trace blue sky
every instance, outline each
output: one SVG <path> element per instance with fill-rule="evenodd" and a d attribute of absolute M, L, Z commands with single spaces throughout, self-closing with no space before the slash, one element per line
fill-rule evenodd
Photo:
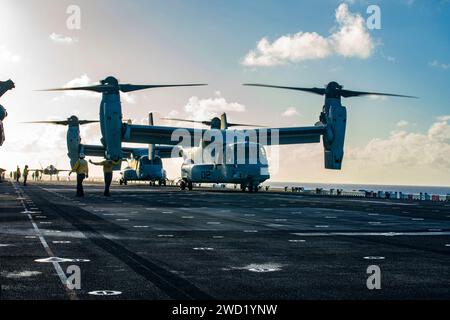
<path fill-rule="evenodd" d="M 19 86 L 2 101 L 8 108 L 10 116 L 5 124 L 10 138 L 0 152 L 4 167 L 35 160 L 38 156 L 44 162 L 55 160 L 62 164 L 66 162 L 63 129 L 22 127 L 19 121 L 64 118 L 76 113 L 83 118 L 97 118 L 99 97 L 88 95 L 61 96 L 32 92 L 37 89 L 87 81 L 94 82 L 110 74 L 117 76 L 125 82 L 148 83 L 208 82 L 211 86 L 203 88 L 145 92 L 130 96 L 124 107 L 124 115 L 139 121 L 151 110 L 161 116 L 178 115 L 189 117 L 212 116 L 211 105 L 236 103 L 245 107 L 245 112 L 234 112 L 231 105 L 222 106 L 232 120 L 279 126 L 311 125 L 317 121 L 323 102 L 322 98 L 294 92 L 269 90 L 241 87 L 240 83 L 251 82 L 304 86 L 321 86 L 335 79 L 349 89 L 400 93 L 420 96 L 419 100 L 357 98 L 343 101 L 349 107 L 348 159 L 346 168 L 339 174 L 327 172 L 319 166 L 309 166 L 311 162 L 323 164 L 321 146 L 299 146 L 296 152 L 285 156 L 287 163 L 302 164 L 301 168 L 279 172 L 276 180 L 292 179 L 303 181 L 426 184 L 448 184 L 449 174 L 442 175 L 439 170 L 450 169 L 450 164 L 436 165 L 445 159 L 449 141 L 447 120 L 438 117 L 449 115 L 450 84 L 450 0 L 344 1 L 331 0 L 311 1 L 277 1 L 255 0 L 204 1 L 196 0 L 144 1 L 92 0 L 76 1 L 26 0 L 20 1 L 0 0 L 0 79 L 13 78 Z M 272 46 L 279 37 L 291 37 L 299 32 L 312 33 L 327 39 L 339 29 L 335 11 L 343 4 L 347 6 L 349 16 L 367 18 L 367 5 L 376 4 L 381 8 L 381 30 L 365 30 L 374 48 L 367 57 L 344 56 L 335 52 L 324 58 L 310 58 L 299 61 L 284 59 L 283 63 L 269 66 L 251 66 L 242 64 L 245 58 L 264 37 Z M 82 30 L 68 30 L 66 9 L 69 4 L 79 4 L 82 14 Z M 375 160 L 370 173 L 360 174 L 357 168 L 367 168 L 367 160 L 380 145 L 393 150 L 386 155 L 375 155 L 389 160 Z M 435 133 L 440 143 L 432 146 L 430 160 L 414 159 L 414 155 L 434 141 Z M 22 136 L 25 129 L 33 136 L 48 136 L 51 146 Z M 98 142 L 98 129 L 83 129 L 88 142 Z M 186 106 L 192 97 L 197 97 L 199 112 L 188 112 Z M 40 149 L 49 148 L 51 157 L 23 147 L 40 144 Z M 415 146 L 405 158 L 400 148 L 407 148 L 409 143 Z M 289 116 L 281 116 L 289 108 L 297 111 Z M 417 173 L 412 175 L 401 170 L 406 167 Z M 177 164 L 173 164 L 172 175 L 177 175 Z M 49 38 L 54 33 L 61 41 Z M 396 132 L 403 132 L 405 136 L 395 136 Z M 63 39 L 73 39 L 70 44 Z"/>

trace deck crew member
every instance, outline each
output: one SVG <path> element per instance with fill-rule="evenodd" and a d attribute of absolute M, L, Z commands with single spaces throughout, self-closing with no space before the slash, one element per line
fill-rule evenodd
<path fill-rule="evenodd" d="M 26 186 L 27 185 L 27 181 L 29 173 L 29 167 L 30 166 L 26 165 L 23 171 L 23 186 Z"/>
<path fill-rule="evenodd" d="M 94 162 L 90 160 L 89 161 L 91 164 L 99 166 L 103 166 L 104 176 L 105 187 L 104 194 L 105 197 L 110 197 L 110 187 L 112 182 L 113 174 L 113 168 L 121 162 L 119 161 L 114 161 L 107 157 L 106 160 L 99 162 Z"/>
<path fill-rule="evenodd" d="M 84 153 L 79 155 L 79 160 L 77 161 L 69 174 L 69 177 L 74 171 L 77 175 L 77 191 L 76 196 L 79 197 L 84 197 L 84 193 L 83 184 L 84 179 L 88 178 L 89 174 L 89 170 L 87 160 L 86 162 L 85 157 Z"/>
<path fill-rule="evenodd" d="M 21 177 L 21 171 L 19 167 L 20 166 L 17 166 L 16 175 L 16 182 L 18 183 Z"/>

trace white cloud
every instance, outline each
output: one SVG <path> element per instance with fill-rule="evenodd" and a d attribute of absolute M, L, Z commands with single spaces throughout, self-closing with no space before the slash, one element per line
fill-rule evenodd
<path fill-rule="evenodd" d="M 349 161 L 361 161 L 369 164 L 383 166 L 400 166 L 412 168 L 427 167 L 440 168 L 446 170 L 450 170 L 450 124 L 449 126 L 450 117 L 441 117 L 442 121 L 435 122 L 426 133 L 415 133 L 403 131 L 391 133 L 390 137 L 386 139 L 373 139 L 364 148 L 358 148 L 350 149 L 349 157 Z"/>
<path fill-rule="evenodd" d="M 179 116 L 180 112 L 177 110 L 171 110 L 167 116 L 167 117 L 172 118 Z"/>
<path fill-rule="evenodd" d="M 293 107 L 289 107 L 289 108 L 285 110 L 282 114 L 283 117 L 287 117 L 300 116 L 300 114 L 297 110 L 297 109 Z"/>
<path fill-rule="evenodd" d="M 236 102 L 229 102 L 222 96 L 220 92 L 216 92 L 214 98 L 201 99 L 195 96 L 190 98 L 187 104 L 184 108 L 185 112 L 189 114 L 190 117 L 195 120 L 209 120 L 220 113 L 227 112 L 245 112 L 246 108 L 245 106 Z"/>
<path fill-rule="evenodd" d="M 22 57 L 19 55 L 12 52 L 4 46 L 0 46 L 0 59 L 10 63 L 18 63 L 22 61 Z"/>
<path fill-rule="evenodd" d="M 130 104 L 134 104 L 136 103 L 136 99 L 135 96 L 129 93 L 121 93 L 121 99 L 127 103 Z"/>
<path fill-rule="evenodd" d="M 346 3 L 341 3 L 336 11 L 336 15 L 337 27 L 334 28 L 336 31 L 327 37 L 322 36 L 315 32 L 299 32 L 293 35 L 285 35 L 279 38 L 272 43 L 266 38 L 260 40 L 255 50 L 250 51 L 241 63 L 246 66 L 271 66 L 283 64 L 290 62 L 299 62 L 307 60 L 321 59 L 326 58 L 332 55 L 337 55 L 349 58 L 356 57 L 354 58 L 366 59 L 370 57 L 374 49 L 375 45 L 366 27 L 365 21 L 361 15 L 350 12 Z"/>
<path fill-rule="evenodd" d="M 388 97 L 387 96 L 377 95 L 368 95 L 368 98 L 372 100 L 380 101 L 384 101 L 388 100 Z"/>
<path fill-rule="evenodd" d="M 283 64 L 289 61 L 292 62 L 297 62 L 305 60 L 318 59 L 325 58 L 331 55 L 332 50 L 328 41 L 316 33 L 306 33 L 300 32 L 294 35 L 289 35 L 283 36 L 271 43 L 267 38 L 263 38 L 258 44 L 257 49 L 248 53 L 243 62 L 244 66 L 270 66 Z"/>
<path fill-rule="evenodd" d="M 445 116 L 441 116 L 436 119 L 441 122 L 445 122 L 450 121 L 450 115 L 443 115 Z"/>
<path fill-rule="evenodd" d="M 78 39 L 67 36 L 62 35 L 54 33 L 52 33 L 49 37 L 54 43 L 66 45 L 70 45 L 74 44 L 78 42 Z"/>
<path fill-rule="evenodd" d="M 408 126 L 409 124 L 410 123 L 404 120 L 400 120 L 402 121 L 397 122 L 396 126 L 401 128 L 404 127 Z"/>
<path fill-rule="evenodd" d="M 336 19 L 341 30 L 331 35 L 332 42 L 336 53 L 345 57 L 355 57 L 363 59 L 367 59 L 371 55 L 374 48 L 374 43 L 366 27 L 366 23 L 363 17 L 358 14 L 352 14 L 349 10 L 347 4 L 341 4 L 336 11 Z"/>
<path fill-rule="evenodd" d="M 435 185 L 447 185 L 450 178 L 450 114 L 439 118 L 424 132 L 414 132 L 403 129 L 392 132 L 388 138 L 376 138 L 371 140 L 363 146 L 353 146 L 347 142 L 345 153 L 344 165 L 342 171 L 324 170 L 324 153 L 322 144 L 290 146 L 282 146 L 278 166 L 270 160 L 270 166 L 282 168 L 273 174 L 273 181 L 296 181 L 324 183 L 347 183 L 388 184 Z M 293 168 L 288 170 L 283 168 Z"/>
<path fill-rule="evenodd" d="M 64 85 L 63 88 L 80 87 L 98 85 L 98 83 L 92 82 L 88 75 L 85 74 L 77 78 L 73 79 Z M 85 98 L 100 99 L 100 95 L 96 92 L 84 91 L 65 91 L 65 95 L 70 97 Z M 121 99 L 125 102 L 131 104 L 135 104 L 136 102 L 135 96 L 129 93 L 121 93 Z M 57 97 L 52 100 L 57 101 L 61 100 L 61 97 Z"/>
<path fill-rule="evenodd" d="M 77 78 L 71 80 L 64 85 L 63 88 L 79 87 L 90 86 L 95 85 L 88 76 L 89 75 L 85 74 Z M 94 92 L 86 91 L 67 91 L 66 90 L 65 95 L 70 97 L 87 98 L 99 98 L 99 94 Z"/>
<path fill-rule="evenodd" d="M 450 63 L 442 63 L 437 60 L 434 60 L 428 64 L 432 67 L 438 68 L 444 70 L 449 70 L 450 68 Z"/>
<path fill-rule="evenodd" d="M 396 62 L 396 58 L 391 56 L 387 56 L 384 58 L 390 62 L 395 63 Z"/>
<path fill-rule="evenodd" d="M 90 79 L 87 74 L 85 74 L 77 78 L 71 80 L 64 85 L 64 88 L 74 87 L 85 86 L 95 85 L 95 83 L 92 83 Z"/>
<path fill-rule="evenodd" d="M 48 161 L 57 154 L 64 154 L 60 151 L 66 147 L 66 134 L 67 130 L 64 126 L 48 125 L 38 125 L 22 124 L 23 129 L 27 131 L 28 139 L 24 140 L 22 135 L 15 134 L 11 134 L 8 138 L 6 146 L 7 150 L 5 151 L 20 153 L 26 158 L 37 159 L 44 162 Z M 42 152 L 42 156 L 38 154 Z"/>

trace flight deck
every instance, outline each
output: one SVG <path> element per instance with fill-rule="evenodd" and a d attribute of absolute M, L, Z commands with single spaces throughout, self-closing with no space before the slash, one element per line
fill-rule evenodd
<path fill-rule="evenodd" d="M 112 186 L 112 198 L 104 198 L 101 184 L 85 185 L 86 198 L 76 198 L 74 185 L 66 183 L 34 183 L 26 187 L 10 182 L 0 184 L 0 269 L 1 299 L 51 299 L 94 300 L 101 299 L 176 300 L 318 299 L 450 299 L 450 203 L 308 196 L 292 193 L 265 192 L 250 194 L 232 190 L 216 191 L 204 189 L 182 192 L 175 188 L 162 188 L 143 186 Z M 378 266 L 381 273 L 381 290 L 369 290 L 367 284 L 369 266 Z M 68 288 L 65 284 L 78 267 L 80 288 Z"/>

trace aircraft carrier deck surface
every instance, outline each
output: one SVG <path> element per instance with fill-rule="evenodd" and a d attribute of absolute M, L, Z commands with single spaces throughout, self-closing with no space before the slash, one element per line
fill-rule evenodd
<path fill-rule="evenodd" d="M 176 189 L 139 186 L 112 187 L 113 198 L 103 198 L 101 185 L 86 185 L 86 199 L 74 198 L 74 186 L 66 183 L 38 183 L 26 187 L 3 182 L 0 186 L 0 267 L 1 299 L 165 299 L 379 299 L 450 299 L 450 203 L 441 203 L 317 197 L 278 193 L 247 194 L 231 191 L 207 191 L 180 192 Z M 369 290 L 366 284 L 369 265 L 379 266 L 381 273 L 381 290 Z M 79 267 L 81 290 L 70 290 L 63 284 L 70 275 L 71 266 Z"/>

